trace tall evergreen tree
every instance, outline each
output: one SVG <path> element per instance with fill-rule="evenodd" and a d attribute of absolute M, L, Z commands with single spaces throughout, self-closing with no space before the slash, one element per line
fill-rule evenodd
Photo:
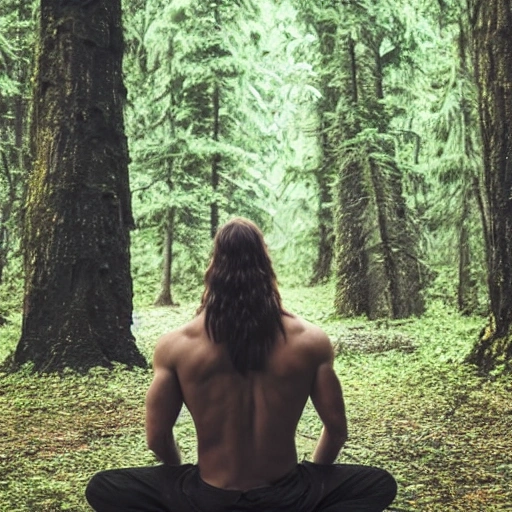
<path fill-rule="evenodd" d="M 334 250 L 333 215 L 333 204 L 332 189 L 336 172 L 337 142 L 335 138 L 337 121 L 336 110 L 341 94 L 337 65 L 338 19 L 335 2 L 328 0 L 317 4 L 306 2 L 298 2 L 300 11 L 308 27 L 312 27 L 318 39 L 318 54 L 317 71 L 319 75 L 318 86 L 322 96 L 316 103 L 319 124 L 318 128 L 320 153 L 319 164 L 314 172 L 318 193 L 318 207 L 317 211 L 318 227 L 318 244 L 317 257 L 314 265 L 311 284 L 317 284 L 328 279 L 330 275 Z"/>
<path fill-rule="evenodd" d="M 512 0 L 489 0 L 485 2 L 473 2 L 472 23 L 476 79 L 479 91 L 479 104 L 485 175 L 485 189 L 489 212 L 488 239 L 489 290 L 491 309 L 490 321 L 469 359 L 486 372 L 502 364 L 508 371 L 512 370 L 512 167 Z"/>
<path fill-rule="evenodd" d="M 403 172 L 395 158 L 395 147 L 391 136 L 390 117 L 385 100 L 384 76 L 386 64 L 392 63 L 394 54 L 406 51 L 405 42 L 400 39 L 400 23 L 393 13 L 391 4 L 377 10 L 373 4 L 347 2 L 339 16 L 340 58 L 340 80 L 346 85 L 338 106 L 339 126 L 339 139 L 336 229 L 337 275 L 336 308 L 340 314 L 349 315 L 366 313 L 370 318 L 383 317 L 399 318 L 424 312 L 424 304 L 421 292 L 423 285 L 421 264 L 418 257 L 418 240 L 411 221 L 414 215 L 405 202 L 403 190 Z M 361 27 L 356 33 L 352 28 L 356 25 Z"/>
<path fill-rule="evenodd" d="M 206 229 L 213 236 L 221 217 L 238 211 L 242 204 L 248 209 L 247 197 L 241 197 L 239 182 L 247 166 L 248 151 L 244 144 L 247 134 L 241 135 L 243 96 L 240 85 L 244 69 L 251 65 L 241 59 L 236 44 L 251 42 L 249 35 L 239 29 L 241 19 L 250 20 L 256 9 L 248 2 L 237 3 L 225 1 L 209 5 L 192 2 L 171 4 L 155 0 L 146 0 L 144 9 L 128 9 L 127 19 L 128 37 L 127 71 L 130 93 L 127 127 L 133 160 L 131 168 L 134 185 L 137 224 L 143 229 L 158 229 L 162 248 L 162 280 L 156 304 L 169 304 L 173 302 L 171 290 L 172 279 L 193 281 L 192 261 L 200 269 L 208 249 L 203 236 Z M 174 272 L 172 268 L 174 262 L 181 272 Z"/>
<path fill-rule="evenodd" d="M 482 228 L 486 223 L 487 211 L 481 185 L 483 168 L 478 120 L 477 96 L 471 51 L 471 35 L 469 29 L 469 15 L 465 1 L 454 0 L 440 4 L 440 10 L 422 18 L 430 29 L 422 39 L 418 38 L 418 45 L 439 56 L 434 60 L 426 60 L 419 50 L 412 55 L 415 68 L 423 70 L 426 81 L 415 73 L 418 93 L 423 93 L 412 99 L 415 115 L 413 120 L 404 119 L 401 127 L 406 130 L 412 122 L 421 139 L 421 150 L 414 168 L 409 184 L 424 191 L 424 202 L 420 207 L 423 218 L 423 239 L 428 241 L 427 256 L 431 264 L 441 269 L 440 282 L 449 274 L 454 277 L 453 287 L 443 287 L 444 299 L 457 304 L 462 314 L 472 314 L 478 307 L 486 285 L 486 269 Z M 424 100 L 430 97 L 430 103 Z"/>
<path fill-rule="evenodd" d="M 146 362 L 136 347 L 131 331 L 132 313 L 132 284 L 130 275 L 129 230 L 133 226 L 128 178 L 128 155 L 123 120 L 123 106 L 126 94 L 122 78 L 123 43 L 120 0 L 65 2 L 58 0 L 41 0 L 40 37 L 37 58 L 32 135 L 35 155 L 26 202 L 26 219 L 24 244 L 26 283 L 22 334 L 15 353 L 15 363 L 33 362 L 35 370 L 52 371 L 68 367 L 84 370 L 96 365 L 110 365 L 113 361 L 145 367 Z"/>

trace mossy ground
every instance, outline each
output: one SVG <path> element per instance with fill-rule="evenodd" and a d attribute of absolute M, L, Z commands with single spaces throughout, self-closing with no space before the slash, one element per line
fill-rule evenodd
<path fill-rule="evenodd" d="M 423 318 L 386 326 L 359 319 L 347 321 L 332 317 L 332 287 L 324 286 L 315 288 L 283 289 L 284 302 L 289 309 L 321 325 L 342 348 L 336 360 L 336 367 L 344 388 L 351 436 L 339 461 L 377 465 L 390 470 L 399 481 L 399 495 L 392 509 L 403 511 L 479 511 L 512 510 L 512 453 L 510 435 L 512 428 L 512 380 L 509 376 L 483 381 L 463 362 L 485 320 L 462 318 L 448 309 L 433 306 Z M 97 368 L 84 377 L 74 374 L 35 376 L 26 371 L 13 374 L 0 374 L 0 510 L 7 512 L 88 511 L 83 494 L 86 482 L 98 469 L 154 463 L 152 455 L 146 450 L 144 436 L 144 395 L 151 379 L 151 371 L 129 371 L 117 366 L 112 372 Z M 141 349 L 148 357 L 160 333 L 184 322 L 193 315 L 195 304 L 184 304 L 176 308 L 144 308 L 136 312 L 134 330 Z M 310 458 L 321 425 L 309 404 L 298 428 L 297 441 L 300 458 Z M 362 332 L 377 339 L 406 338 L 414 342 L 414 350 L 391 349 L 383 342 L 383 351 L 357 351 L 357 333 Z M 195 444 L 193 427 L 187 414 L 183 412 L 177 427 L 177 436 L 185 461 L 194 461 Z M 0 335 L 9 341 L 1 346 L 2 352 L 14 347 L 17 326 L 10 324 Z M 350 349 L 343 348 L 343 339 L 348 330 L 353 334 Z"/>

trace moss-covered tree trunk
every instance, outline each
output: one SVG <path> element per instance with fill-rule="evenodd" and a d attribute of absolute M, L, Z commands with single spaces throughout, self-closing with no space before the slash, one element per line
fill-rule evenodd
<path fill-rule="evenodd" d="M 367 229 L 365 225 L 366 211 L 368 204 L 368 196 L 363 186 L 361 178 L 362 172 L 360 164 L 355 156 L 344 168 L 336 186 L 336 198 L 337 206 L 335 214 L 336 249 L 335 254 L 336 279 L 335 306 L 337 313 L 343 316 L 357 316 L 367 314 L 369 310 L 370 291 L 368 285 L 368 255 L 365 249 L 367 241 Z"/>
<path fill-rule="evenodd" d="M 491 309 L 491 320 L 473 351 L 470 360 L 475 363 L 484 371 L 488 371 L 500 365 L 512 370 L 512 99 L 512 0 L 487 0 L 477 3 L 474 20 L 474 41 L 476 78 L 479 90 L 479 101 L 485 175 L 485 187 L 489 211 L 489 289 Z"/>
<path fill-rule="evenodd" d="M 389 119 L 383 108 L 383 65 L 380 54 L 380 39 L 369 34 L 366 43 L 357 43 L 348 37 L 343 67 L 345 84 L 343 98 L 338 109 L 343 147 L 339 152 L 339 177 L 337 185 L 336 238 L 336 291 L 335 306 L 338 313 L 344 315 L 364 314 L 371 318 L 403 318 L 424 312 L 424 302 L 421 292 L 425 280 L 422 275 L 423 267 L 418 256 L 418 236 L 412 225 L 412 213 L 406 204 L 402 185 L 403 175 L 395 160 L 394 147 L 386 133 L 389 127 Z"/>
<path fill-rule="evenodd" d="M 337 313 L 343 316 L 351 316 L 367 314 L 369 310 L 368 254 L 365 248 L 368 240 L 367 213 L 369 198 L 364 185 L 363 171 L 358 152 L 348 148 L 343 155 L 343 161 L 339 168 L 336 186 L 336 202 L 334 228 L 335 232 L 335 281 L 336 287 L 334 304 Z M 337 134 L 339 144 L 355 136 L 359 128 L 356 122 L 346 122 L 349 116 L 343 114 L 356 110 L 359 98 L 358 68 L 355 50 L 355 42 L 348 36 L 342 54 L 342 68 L 345 79 L 342 94 L 340 117 L 340 127 Z"/>
<path fill-rule="evenodd" d="M 318 190 L 318 209 L 317 213 L 318 231 L 318 248 L 316 260 L 314 264 L 313 273 L 310 284 L 315 285 L 324 282 L 330 277 L 333 255 L 334 238 L 333 229 L 332 198 L 330 176 L 327 172 L 327 166 L 322 165 L 321 169 L 316 174 Z"/>
<path fill-rule="evenodd" d="M 19 364 L 32 361 L 36 370 L 51 371 L 69 367 L 82 370 L 98 365 L 109 366 L 113 361 L 145 367 L 146 362 L 136 347 L 131 331 L 132 315 L 132 285 L 130 273 L 129 230 L 133 224 L 128 177 L 128 153 L 123 121 L 123 105 L 126 94 L 122 78 L 123 45 L 120 0 L 86 0 L 80 1 L 42 0 L 40 35 L 37 63 L 32 134 L 35 156 L 25 207 L 26 222 L 24 242 L 26 281 L 22 334 L 15 353 L 15 362 Z"/>

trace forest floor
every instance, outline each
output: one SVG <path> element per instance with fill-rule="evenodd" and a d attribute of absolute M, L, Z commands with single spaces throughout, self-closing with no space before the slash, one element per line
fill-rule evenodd
<path fill-rule="evenodd" d="M 389 511 L 479 511 L 512 510 L 512 400 L 512 377 L 481 379 L 463 361 L 484 322 L 481 318 L 464 318 L 441 306 L 434 307 L 421 319 L 384 323 L 370 322 L 360 319 L 347 321 L 332 317 L 332 288 L 325 286 L 315 288 L 283 289 L 285 307 L 323 326 L 334 342 L 337 354 L 336 365 L 344 390 L 351 436 L 340 457 L 340 462 L 370 464 L 388 469 L 398 479 L 399 495 Z M 40 512 L 89 510 L 82 495 L 88 479 L 99 469 L 154 463 L 154 459 L 146 449 L 144 435 L 144 396 L 151 379 L 150 370 L 129 371 L 117 366 L 113 371 L 97 369 L 84 376 L 74 374 L 33 376 L 27 371 L 0 375 L 0 512 L 32 511 Z M 136 312 L 134 331 L 141 349 L 149 358 L 159 334 L 184 322 L 193 315 L 194 304 L 170 308 L 141 308 Z M 309 403 L 298 428 L 297 443 L 300 458 L 310 458 L 320 431 L 320 423 Z M 189 416 L 185 411 L 177 422 L 176 434 L 185 462 L 193 462 L 195 455 L 194 429 Z M 2 344 L 0 352 L 15 347 L 14 325 L 7 343 Z"/>

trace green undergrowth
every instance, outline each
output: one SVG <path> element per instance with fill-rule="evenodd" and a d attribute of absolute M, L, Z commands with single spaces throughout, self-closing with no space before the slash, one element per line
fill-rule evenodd
<path fill-rule="evenodd" d="M 392 322 L 369 322 L 364 319 L 341 320 L 332 314 L 332 286 L 283 289 L 285 307 L 324 327 L 335 344 L 337 356 L 335 365 L 343 386 L 350 429 L 350 438 L 340 457 L 340 462 L 377 465 L 390 470 L 399 482 L 399 496 L 391 508 L 397 511 L 476 511 L 512 510 L 510 433 L 512 429 L 512 381 L 509 376 L 484 381 L 463 361 L 484 322 L 481 318 L 463 318 L 441 305 L 434 305 L 423 318 Z M 150 370 L 128 371 L 118 365 L 113 370 L 95 369 L 85 376 L 73 374 L 33 376 L 28 369 L 14 374 L 0 374 L 0 512 L 88 511 L 83 494 L 86 483 L 95 471 L 115 467 L 150 464 L 155 460 L 146 448 L 144 437 L 144 396 L 151 379 Z M 196 304 L 183 303 L 173 308 L 136 307 L 134 331 L 141 350 L 149 358 L 159 334 L 192 318 Z M 310 458 L 321 426 L 309 403 L 298 428 L 297 443 L 300 458 Z M 178 421 L 176 434 L 185 462 L 195 462 L 194 430 L 189 415 L 184 411 Z M 15 326 L 11 326 L 12 333 L 6 338 L 2 330 L 3 351 L 15 346 Z"/>

